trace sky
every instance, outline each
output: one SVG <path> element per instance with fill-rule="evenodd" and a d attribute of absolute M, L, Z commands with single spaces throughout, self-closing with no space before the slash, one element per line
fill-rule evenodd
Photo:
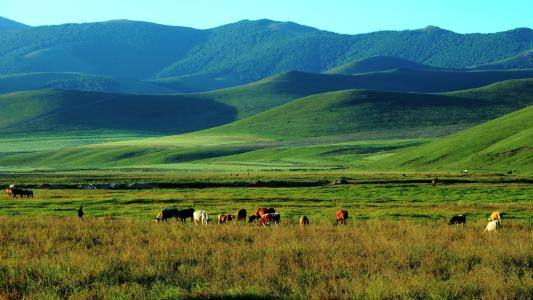
<path fill-rule="evenodd" d="M 125 19 L 154 22 L 162 24 L 192 27 L 201 29 L 210 28 L 246 19 L 254 20 L 266 18 L 279 21 L 291 21 L 325 30 L 341 33 L 353 34 L 384 30 L 394 30 L 415 29 L 433 25 L 460 33 L 489 32 L 503 31 L 519 27 L 533 27 L 533 0 L 341 0 L 126 0 L 0 0 L 0 16 L 33 26 L 102 21 L 117 19 Z"/>

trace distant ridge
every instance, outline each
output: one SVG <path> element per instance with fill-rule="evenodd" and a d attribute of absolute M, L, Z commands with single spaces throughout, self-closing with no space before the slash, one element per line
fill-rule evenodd
<path fill-rule="evenodd" d="M 16 29 L 27 28 L 30 26 L 11 20 L 6 18 L 0 17 L 0 30 L 5 29 Z"/>
<path fill-rule="evenodd" d="M 532 49 L 525 52 L 515 56 L 501 60 L 496 61 L 491 63 L 480 65 L 472 67 L 472 69 L 483 70 L 487 70 L 510 69 L 533 69 L 533 49 Z"/>
<path fill-rule="evenodd" d="M 199 90 L 195 82 L 204 80 L 210 88 L 233 86 L 253 82 L 266 77 L 293 70 L 318 73 L 364 58 L 379 56 L 396 57 L 415 63 L 441 68 L 453 69 L 485 64 L 518 55 L 531 48 L 533 41 L 533 30 L 524 28 L 489 34 L 460 34 L 433 26 L 418 30 L 386 31 L 352 35 L 339 34 L 289 22 L 280 22 L 263 19 L 254 21 L 246 20 L 205 30 L 191 28 L 125 20 L 118 20 L 106 22 L 29 27 L 23 27 L 15 33 L 11 30 L 0 30 L 0 74 L 44 72 L 76 72 L 145 80 L 172 78 L 176 80 L 175 85 L 190 90 Z M 175 83 L 164 81 L 167 86 Z"/>
<path fill-rule="evenodd" d="M 436 68 L 422 64 L 396 57 L 388 56 L 374 56 L 367 58 L 353 61 L 327 71 L 324 73 L 331 74 L 343 74 L 347 75 L 351 74 L 371 72 L 381 71 L 385 71 L 397 69 L 414 69 L 425 70 L 436 69 Z"/>

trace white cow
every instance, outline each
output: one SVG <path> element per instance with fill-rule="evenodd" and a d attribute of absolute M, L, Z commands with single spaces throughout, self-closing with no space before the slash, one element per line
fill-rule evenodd
<path fill-rule="evenodd" d="M 195 210 L 193 216 L 194 223 L 202 223 L 206 225 L 207 225 L 209 218 L 209 216 L 207 212 L 203 210 Z"/>
<path fill-rule="evenodd" d="M 500 230 L 502 226 L 500 220 L 493 220 L 488 223 L 484 231 L 485 232 L 491 232 Z"/>

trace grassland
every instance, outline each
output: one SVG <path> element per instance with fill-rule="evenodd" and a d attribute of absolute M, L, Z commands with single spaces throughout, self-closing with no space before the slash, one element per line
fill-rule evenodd
<path fill-rule="evenodd" d="M 434 187 L 427 183 L 354 184 L 300 188 L 247 188 L 243 187 L 124 190 L 35 189 L 36 199 L 2 200 L 0 211 L 0 295 L 9 298 L 48 298 L 63 297 L 86 298 L 200 298 L 211 297 L 246 298 L 339 298 L 497 298 L 526 299 L 532 292 L 532 268 L 531 185 L 522 183 L 504 184 L 493 181 L 451 184 L 444 179 L 442 185 Z M 167 206 L 192 207 L 206 210 L 212 215 L 245 207 L 250 210 L 260 206 L 274 206 L 282 215 L 282 223 L 277 227 L 267 228 L 244 224 L 196 226 L 172 221 L 162 224 L 153 223 L 157 210 Z M 482 235 L 487 216 L 493 209 L 508 212 L 503 231 L 493 235 Z M 334 226 L 334 212 L 341 207 L 349 210 L 351 218 L 348 226 Z M 467 213 L 468 226 L 448 226 L 445 221 L 455 213 Z M 302 213 L 310 217 L 311 225 L 303 230 L 294 224 Z M 82 221 L 74 217 L 80 204 L 84 205 L 86 218 Z M 89 178 L 72 175 L 67 178 L 90 182 Z M 169 180 L 172 174 L 151 174 Z M 239 178 L 237 174 L 224 174 L 221 178 Z M 422 174 L 407 174 L 416 178 L 428 178 Z M 102 174 L 102 180 L 112 180 L 109 175 Z M 24 175 L 26 180 L 37 181 L 30 175 Z M 382 179 L 392 175 L 372 175 Z M 365 180 L 371 180 L 373 176 L 360 176 Z M 481 177 L 473 180 L 488 180 Z"/>
<path fill-rule="evenodd" d="M 530 171 L 533 164 L 533 105 L 502 117 L 425 145 L 402 151 L 380 162 L 383 166 L 402 168 L 432 168 L 433 170 L 444 167 L 468 168 L 485 169 L 515 170 Z"/>

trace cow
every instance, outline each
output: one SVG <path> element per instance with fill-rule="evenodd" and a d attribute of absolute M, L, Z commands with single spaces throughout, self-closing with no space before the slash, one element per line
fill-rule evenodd
<path fill-rule="evenodd" d="M 7 197 L 11 197 L 12 195 L 12 188 L 8 187 L 4 189 L 5 193 L 5 194 Z"/>
<path fill-rule="evenodd" d="M 11 189 L 12 193 L 12 197 L 15 198 L 18 196 L 20 196 L 22 198 L 26 195 L 26 191 L 23 189 L 17 188 L 13 188 Z"/>
<path fill-rule="evenodd" d="M 461 224 L 462 225 L 466 225 L 466 216 L 462 214 L 460 215 L 458 215 L 452 216 L 449 222 L 449 225 L 457 225 Z"/>
<path fill-rule="evenodd" d="M 265 214 L 270 213 L 274 213 L 277 211 L 273 208 L 258 208 L 253 215 L 261 217 L 262 216 Z"/>
<path fill-rule="evenodd" d="M 208 224 L 209 216 L 207 212 L 203 210 L 196 210 L 195 212 L 194 210 L 193 219 L 195 224 L 199 223 L 207 225 Z"/>
<path fill-rule="evenodd" d="M 299 218 L 299 225 L 302 227 L 307 226 L 305 225 L 309 225 L 309 221 L 308 217 L 304 215 Z"/>
<path fill-rule="evenodd" d="M 342 209 L 338 211 L 337 211 L 335 215 L 336 216 L 336 220 L 337 224 L 342 224 L 346 225 L 347 223 L 347 219 L 349 218 L 348 213 L 346 210 Z"/>
<path fill-rule="evenodd" d="M 279 213 L 267 213 L 260 217 L 260 220 L 258 225 L 268 226 L 272 223 L 276 225 L 279 224 L 281 216 Z"/>
<path fill-rule="evenodd" d="M 437 177 L 433 179 L 432 180 L 432 186 L 434 186 L 434 187 L 438 185 L 439 183 L 440 182 L 438 177 Z"/>
<path fill-rule="evenodd" d="M 246 209 L 241 209 L 236 213 L 237 217 L 237 221 L 245 221 L 246 219 L 247 213 Z"/>
<path fill-rule="evenodd" d="M 228 213 L 218 214 L 218 224 L 223 224 L 227 222 L 230 222 L 236 219 L 235 215 L 227 214 Z"/>
<path fill-rule="evenodd" d="M 34 195 L 33 190 L 29 189 L 25 189 L 24 191 L 23 189 L 23 195 L 29 198 L 33 198 Z"/>
<path fill-rule="evenodd" d="M 166 208 L 162 210 L 161 210 L 155 218 L 156 222 L 165 221 L 170 218 L 175 218 L 180 220 L 184 223 L 188 217 L 192 222 L 193 218 L 194 209 L 190 208 L 181 210 L 179 210 L 176 208 Z"/>
<path fill-rule="evenodd" d="M 490 216 L 488 220 L 491 221 L 501 220 L 505 214 L 505 213 L 497 211 L 496 211 L 494 212 L 493 212 Z"/>
<path fill-rule="evenodd" d="M 501 229 L 501 224 L 500 220 L 493 220 L 488 223 L 484 231 L 484 233 L 487 232 L 495 232 Z"/>

